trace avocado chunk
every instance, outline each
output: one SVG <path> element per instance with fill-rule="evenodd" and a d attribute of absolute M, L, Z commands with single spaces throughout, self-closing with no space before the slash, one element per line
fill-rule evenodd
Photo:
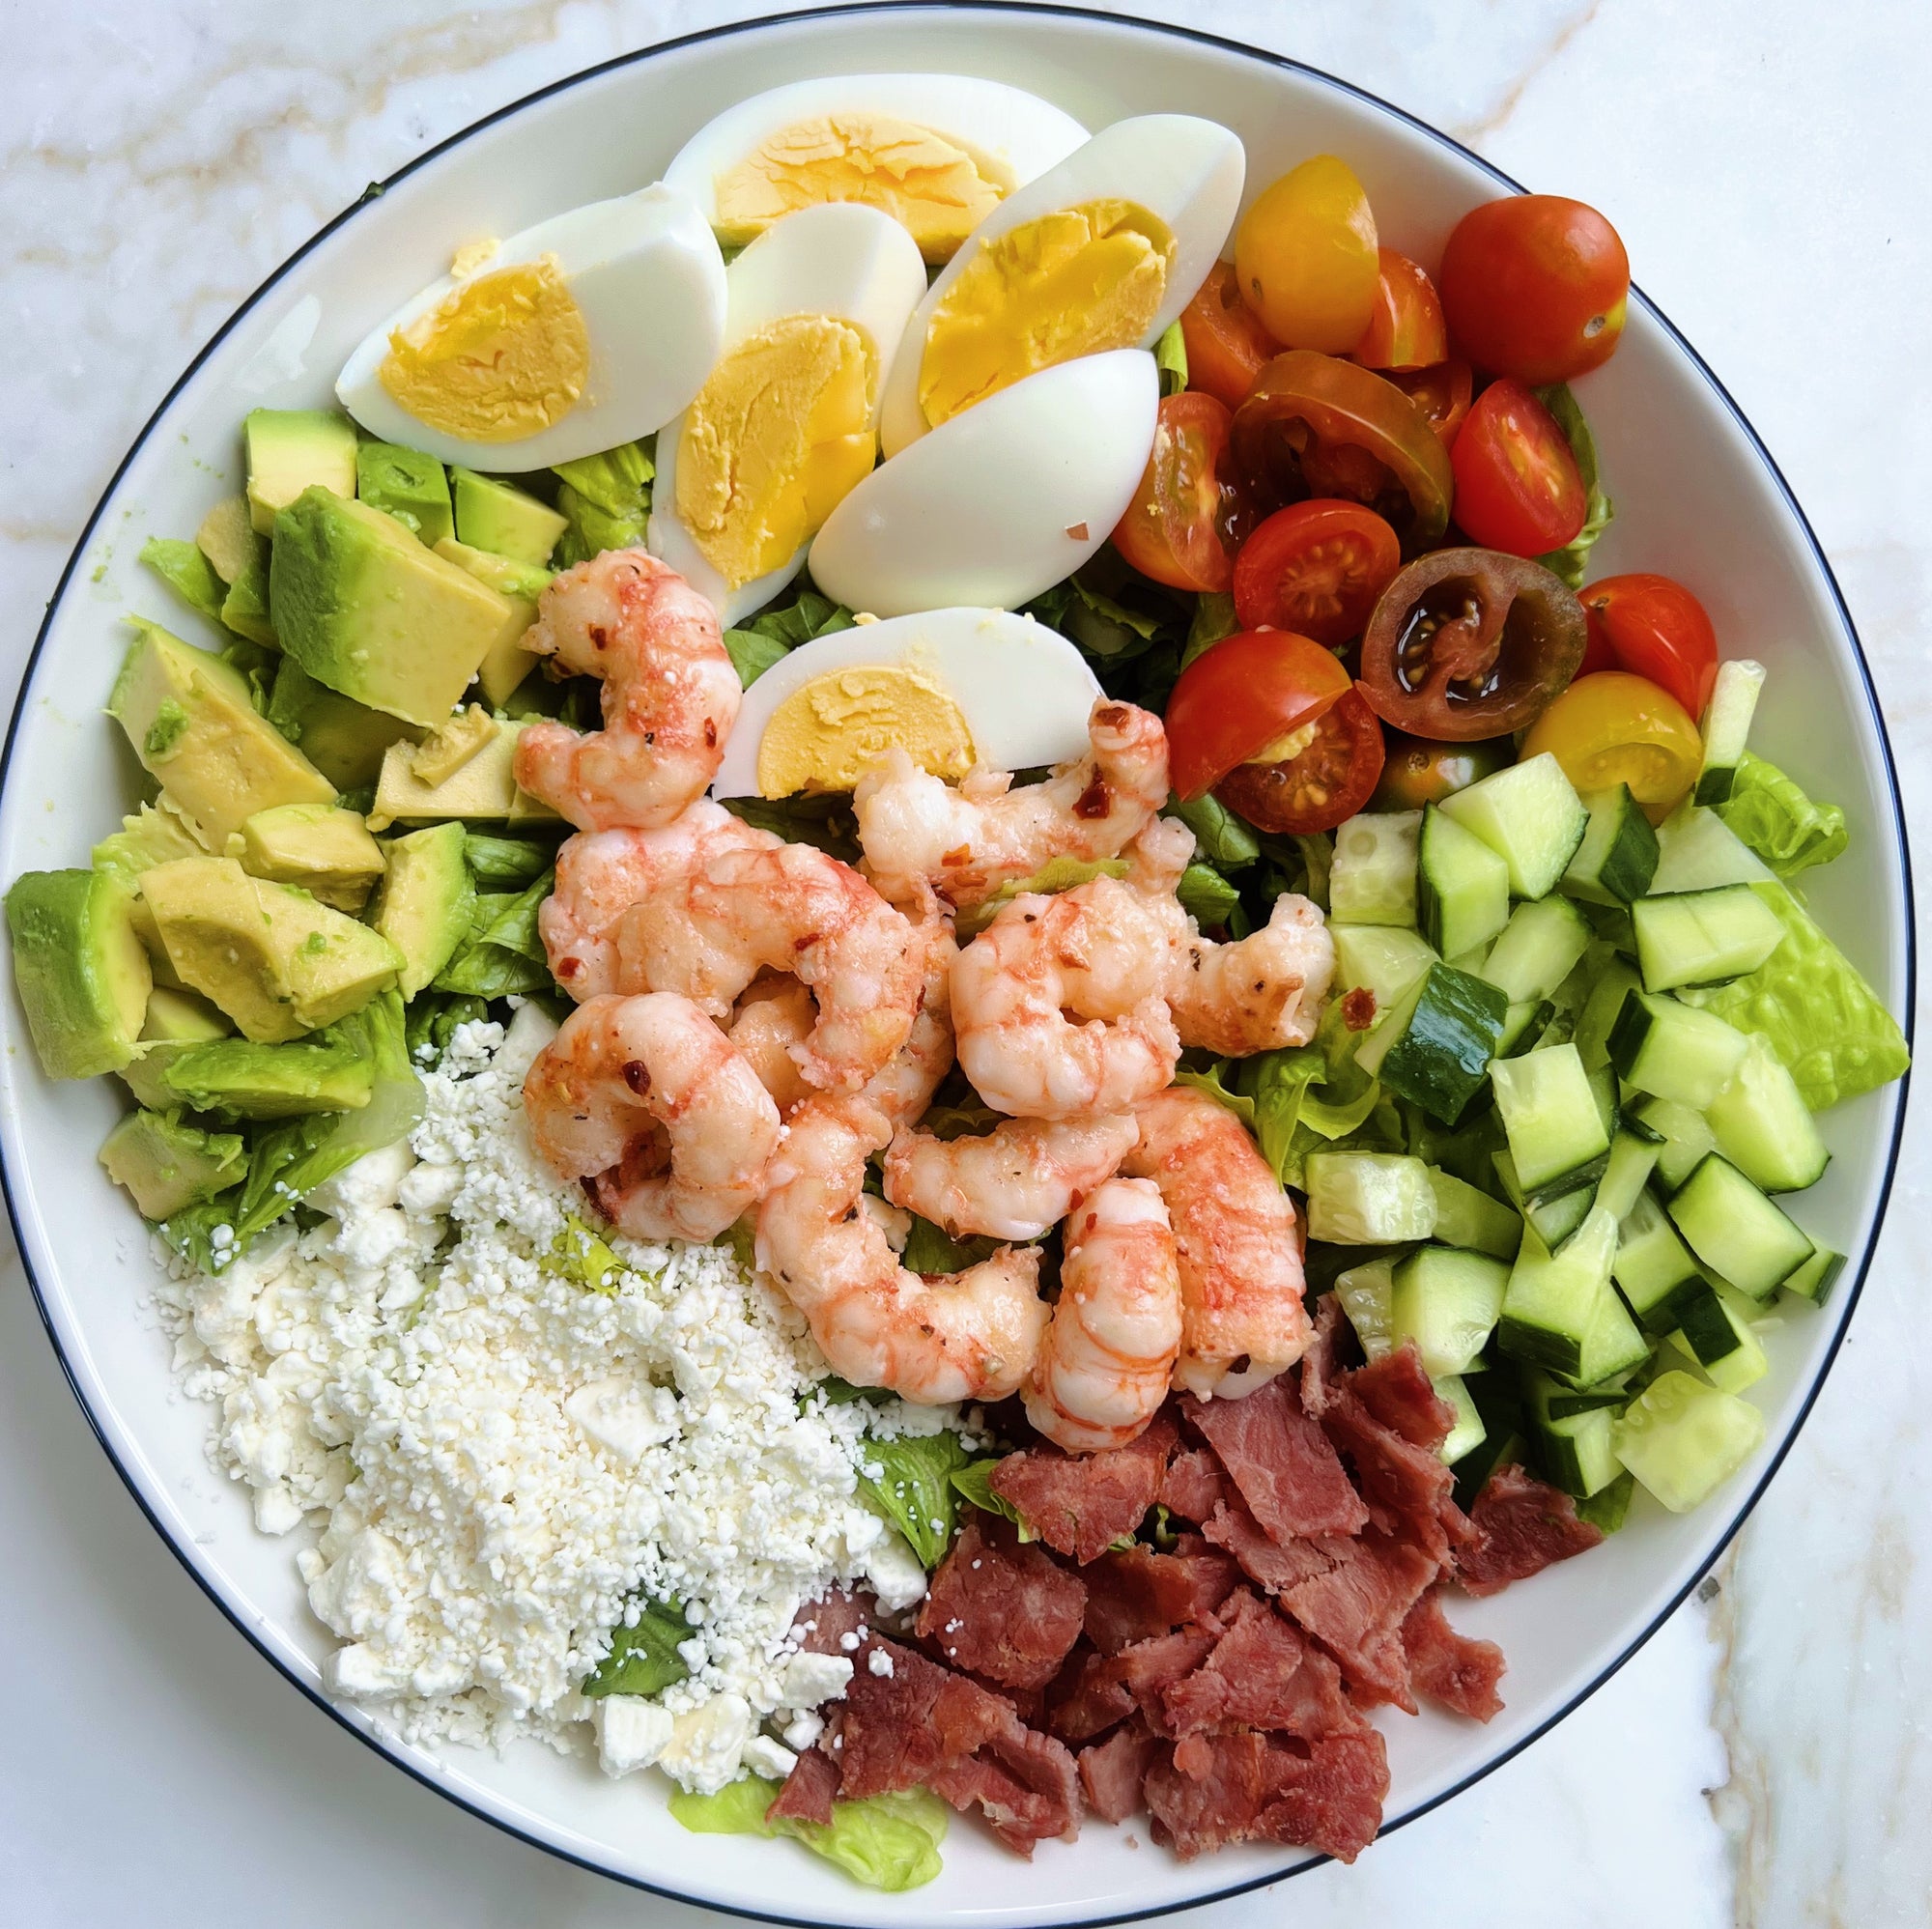
<path fill-rule="evenodd" d="M 546 565 L 568 519 L 532 496 L 500 479 L 457 467 L 451 476 L 456 537 L 465 545 L 525 564 Z"/>
<path fill-rule="evenodd" d="M 329 411 L 279 411 L 257 408 L 244 418 L 243 433 L 247 463 L 247 494 L 253 528 L 262 536 L 272 532 L 277 513 L 314 485 L 346 498 L 355 496 L 357 480 L 355 429 L 346 416 Z"/>
<path fill-rule="evenodd" d="M 159 1221 L 191 1203 L 213 1196 L 241 1180 L 247 1166 L 245 1147 L 240 1134 L 207 1132 L 182 1122 L 179 1116 L 143 1109 L 124 1118 L 99 1148 L 99 1159 L 113 1179 L 130 1193 L 145 1219 Z"/>
<path fill-rule="evenodd" d="M 399 982 L 404 1001 L 412 1000 L 437 978 L 468 935 L 475 913 L 476 892 L 467 858 L 467 834 L 458 820 L 424 828 L 390 841 L 387 851 L 387 869 L 371 912 L 371 922 L 402 953 L 406 961 Z"/>
<path fill-rule="evenodd" d="M 360 814 L 343 808 L 318 805 L 288 805 L 259 812 L 247 819 L 229 851 L 252 876 L 304 888 L 322 902 L 348 913 L 358 913 L 384 870 L 383 848 L 368 831 Z"/>
<path fill-rule="evenodd" d="M 190 858 L 156 866 L 142 877 L 142 889 L 175 969 L 187 985 L 212 1000 L 249 1039 L 283 1043 L 356 1009 L 393 983 L 404 960 L 382 934 L 321 903 L 298 889 L 252 877 L 232 858 Z"/>
<path fill-rule="evenodd" d="M 254 708 L 245 680 L 234 667 L 210 652 L 196 649 L 144 619 L 134 619 L 136 634 L 106 708 L 120 722 L 143 765 L 163 784 L 199 841 L 217 850 L 254 812 L 285 803 L 333 803 L 335 787 Z"/>
<path fill-rule="evenodd" d="M 482 751 L 498 733 L 501 725 L 479 705 L 473 704 L 454 715 L 436 729 L 416 749 L 410 762 L 413 775 L 424 783 L 434 786 L 443 783 Z"/>
<path fill-rule="evenodd" d="M 425 783 L 413 769 L 414 749 L 396 745 L 385 756 L 368 824 L 379 831 L 397 821 L 437 821 L 454 818 L 506 822 L 557 821 L 556 812 L 517 786 L 514 774 L 515 750 L 523 726 L 505 723 L 486 744 L 440 784 Z"/>
<path fill-rule="evenodd" d="M 395 518 L 424 544 L 433 548 L 453 534 L 453 512 L 447 477 L 441 462 L 419 451 L 383 441 L 369 441 L 359 444 L 355 456 L 357 499 Z"/>
<path fill-rule="evenodd" d="M 312 487 L 277 517 L 270 571 L 270 612 L 282 648 L 315 679 L 372 708 L 430 728 L 442 721 L 461 698 L 485 656 L 515 617 L 510 601 L 422 545 L 389 515 Z"/>
<path fill-rule="evenodd" d="M 139 875 L 156 865 L 178 858 L 206 854 L 188 833 L 177 808 L 163 790 L 156 806 L 142 805 L 136 813 L 123 818 L 123 829 L 95 845 L 91 860 L 97 868 L 118 869 L 138 887 Z M 133 907 L 134 929 L 147 950 L 156 984 L 173 991 L 183 990 L 144 899 L 137 897 Z"/>
<path fill-rule="evenodd" d="M 208 511 L 196 532 L 194 542 L 223 583 L 233 584 L 254 560 L 265 556 L 266 540 L 255 531 L 247 497 L 239 495 L 223 498 Z"/>
<path fill-rule="evenodd" d="M 231 1035 L 233 1027 L 223 1014 L 197 994 L 165 988 L 157 983 L 150 998 L 135 1056 L 119 1073 L 143 1108 L 165 1112 L 181 1102 L 164 1083 L 163 1072 L 173 1058 L 198 1044 Z"/>
<path fill-rule="evenodd" d="M 132 1060 L 152 987 L 152 967 L 133 924 L 134 886 L 117 870 L 66 869 L 22 874 L 7 894 L 6 908 L 12 942 L 15 984 L 41 1063 L 51 1079 L 83 1078 L 124 1067 Z"/>
<path fill-rule="evenodd" d="M 420 727 L 364 706 L 316 681 L 292 658 L 284 656 L 277 667 L 267 712 L 270 722 L 342 791 L 360 789 L 375 784 L 389 745 L 403 741 L 413 743 L 423 734 Z"/>
<path fill-rule="evenodd" d="M 159 577 L 187 606 L 218 624 L 229 589 L 201 550 L 193 543 L 169 538 L 151 537 L 143 544 L 138 559 Z"/>
<path fill-rule="evenodd" d="M 488 553 L 450 538 L 435 545 L 438 553 L 456 563 L 510 600 L 517 612 L 516 620 L 486 655 L 477 671 L 485 701 L 493 708 L 501 708 L 534 667 L 538 659 L 523 643 L 529 625 L 535 620 L 538 599 L 554 576 L 553 571 Z"/>
<path fill-rule="evenodd" d="M 357 1110 L 371 1102 L 375 1065 L 360 1035 L 337 1027 L 295 1042 L 262 1043 L 232 1037 L 172 1049 L 158 1079 L 171 1105 L 230 1118 L 274 1120 L 315 1113 Z"/>

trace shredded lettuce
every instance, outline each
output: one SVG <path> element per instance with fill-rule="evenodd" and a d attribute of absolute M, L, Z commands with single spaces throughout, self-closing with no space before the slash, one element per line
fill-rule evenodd
<path fill-rule="evenodd" d="M 1016 1508 L 991 1488 L 990 1477 L 1001 1461 L 1001 1457 L 995 1456 L 973 1461 L 951 1475 L 951 1482 L 956 1493 L 980 1511 L 1008 1519 L 1016 1527 L 1018 1538 L 1023 1544 L 1037 1538 L 1033 1529 Z"/>
<path fill-rule="evenodd" d="M 1161 392 L 1163 396 L 1179 393 L 1186 387 L 1188 379 L 1188 358 L 1182 330 L 1179 322 L 1171 323 L 1153 346 L 1153 355 L 1161 380 Z"/>
<path fill-rule="evenodd" d="M 648 440 L 629 443 L 554 467 L 560 482 L 555 507 L 567 520 L 553 560 L 558 570 L 582 562 L 606 550 L 638 546 L 645 540 L 655 469 Z"/>
<path fill-rule="evenodd" d="M 767 1815 L 781 1786 L 765 1777 L 747 1775 L 710 1796 L 675 1791 L 668 1802 L 672 1817 L 692 1832 L 788 1836 L 843 1870 L 861 1884 L 889 1892 L 901 1892 L 932 1881 L 941 1870 L 940 1849 L 951 1818 L 945 1804 L 923 1789 L 834 1803 L 832 1822 L 823 1824 Z"/>
<path fill-rule="evenodd" d="M 688 1677 L 691 1669 L 679 1652 L 679 1644 L 690 1639 L 692 1631 L 682 1605 L 674 1600 L 648 1600 L 641 1603 L 636 1623 L 614 1628 L 609 1652 L 583 1683 L 581 1693 L 592 1699 L 611 1694 L 653 1696 Z"/>
<path fill-rule="evenodd" d="M 1006 883 L 980 903 L 959 914 L 954 928 L 962 945 L 983 930 L 1006 904 L 1024 894 L 1056 894 L 1101 877 L 1123 878 L 1132 867 L 1127 860 L 1118 858 L 1084 860 L 1062 854 L 1052 858 L 1039 870 L 1026 878 Z"/>
<path fill-rule="evenodd" d="M 1179 819 L 1195 834 L 1198 855 L 1219 870 L 1241 869 L 1261 857 L 1261 845 L 1252 828 L 1210 794 L 1186 802 L 1170 797 L 1165 813 Z"/>
<path fill-rule="evenodd" d="M 1582 412 L 1567 383 L 1557 383 L 1533 391 L 1556 419 L 1572 448 L 1587 496 L 1586 519 L 1577 537 L 1566 548 L 1536 558 L 1575 590 L 1583 585 L 1590 552 L 1614 516 L 1614 505 L 1601 486 L 1599 458 L 1593 436 Z"/>
<path fill-rule="evenodd" d="M 1240 901 L 1239 890 L 1212 866 L 1202 863 L 1189 863 L 1177 887 L 1177 896 L 1182 907 L 1205 931 L 1225 923 Z"/>
<path fill-rule="evenodd" d="M 859 1446 L 858 1490 L 867 1506 L 902 1533 L 928 1571 L 937 1565 L 952 1538 L 956 1524 L 956 1493 L 951 1478 L 970 1458 L 957 1433 L 943 1429 L 934 1434 L 866 1440 Z M 877 1466 L 876 1476 L 867 1470 Z"/>
<path fill-rule="evenodd" d="M 1781 877 L 1791 877 L 1807 868 L 1833 861 L 1846 849 L 1850 838 L 1842 809 L 1833 805 L 1814 803 L 1797 782 L 1772 763 L 1747 751 L 1736 769 L 1731 796 L 1715 808 L 1724 824 Z"/>

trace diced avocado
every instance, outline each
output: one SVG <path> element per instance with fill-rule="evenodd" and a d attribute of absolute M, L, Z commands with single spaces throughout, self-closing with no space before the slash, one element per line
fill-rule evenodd
<path fill-rule="evenodd" d="M 175 538 L 150 537 L 143 545 L 138 559 L 159 577 L 185 603 L 208 618 L 220 622 L 228 587 L 197 546 Z"/>
<path fill-rule="evenodd" d="M 556 813 L 517 787 L 514 773 L 515 749 L 522 729 L 507 724 L 442 784 L 424 784 L 412 768 L 412 750 L 404 746 L 393 747 L 385 756 L 369 823 L 377 832 L 397 821 L 435 821 L 452 818 L 516 822 L 556 818 Z"/>
<path fill-rule="evenodd" d="M 186 829 L 177 808 L 163 791 L 156 806 L 142 805 L 137 813 L 123 818 L 123 829 L 94 846 L 91 859 L 96 867 L 116 869 L 137 884 L 139 875 L 156 865 L 179 858 L 205 854 Z M 137 897 L 133 907 L 134 928 L 149 955 L 156 984 L 176 991 L 183 990 L 144 899 Z"/>
<path fill-rule="evenodd" d="M 384 872 L 384 852 L 356 811 L 331 806 L 297 805 L 276 807 L 249 817 L 228 851 L 251 875 L 306 889 L 321 901 L 351 914 L 359 912 Z"/>
<path fill-rule="evenodd" d="M 527 564 L 546 565 L 568 519 L 528 494 L 500 479 L 457 467 L 452 472 L 455 535 L 465 545 Z"/>
<path fill-rule="evenodd" d="M 252 1120 L 273 1120 L 320 1112 L 357 1110 L 371 1102 L 375 1065 L 359 1036 L 323 1032 L 296 1042 L 259 1043 L 237 1037 L 180 1047 L 166 1060 L 159 1081 L 169 1095 L 168 1103 L 200 1112 Z"/>
<path fill-rule="evenodd" d="M 453 821 L 428 827 L 390 841 L 387 850 L 387 869 L 371 912 L 371 922 L 406 958 L 399 984 L 405 1001 L 412 999 L 440 973 L 469 931 L 477 897 L 466 854 L 467 835 L 461 822 Z"/>
<path fill-rule="evenodd" d="M 383 441 L 364 441 L 356 450 L 356 498 L 394 517 L 424 544 L 433 548 L 453 533 L 453 513 L 447 477 L 441 462 L 419 451 Z"/>
<path fill-rule="evenodd" d="M 231 631 L 266 648 L 279 648 L 279 639 L 270 611 L 270 558 L 265 544 L 259 553 L 248 561 L 229 588 L 220 611 L 221 622 Z"/>
<path fill-rule="evenodd" d="M 434 545 L 439 554 L 459 565 L 510 600 L 515 616 L 479 665 L 478 677 L 486 702 L 500 709 L 525 681 L 538 660 L 524 644 L 524 638 L 535 617 L 538 599 L 554 576 L 553 571 L 488 553 L 451 538 Z"/>
<path fill-rule="evenodd" d="M 278 666 L 267 711 L 270 722 L 342 791 L 373 785 L 381 771 L 384 753 L 392 743 L 417 740 L 421 728 L 360 704 L 316 681 L 292 658 L 284 656 Z"/>
<path fill-rule="evenodd" d="M 133 923 L 134 887 L 125 874 L 112 869 L 74 869 L 23 873 L 7 893 L 6 907 L 12 942 L 15 984 L 42 1064 L 51 1078 L 81 1078 L 122 1068 L 132 1059 L 152 987 L 152 968 Z"/>
<path fill-rule="evenodd" d="M 272 531 L 276 514 L 312 486 L 319 486 L 342 497 L 354 497 L 357 482 L 355 430 L 347 416 L 328 411 L 280 411 L 258 409 L 248 414 L 242 424 L 247 462 L 247 492 L 253 528 L 265 536 Z"/>
<path fill-rule="evenodd" d="M 195 858 L 163 865 L 144 874 L 141 887 L 180 978 L 229 1015 L 245 1036 L 261 1042 L 284 1042 L 355 1009 L 394 982 L 404 960 L 382 934 L 321 903 L 300 890 L 251 877 L 231 858 Z"/>
<path fill-rule="evenodd" d="M 270 609 L 282 648 L 314 678 L 370 707 L 431 728 L 446 718 L 515 614 L 508 600 L 418 542 L 389 515 L 312 487 L 277 517 L 270 573 Z"/>
<path fill-rule="evenodd" d="M 411 759 L 411 770 L 419 780 L 434 787 L 444 783 L 482 751 L 497 735 L 501 726 L 479 705 L 473 704 L 444 722 L 417 747 Z"/>
<path fill-rule="evenodd" d="M 208 512 L 197 530 L 194 542 L 224 583 L 234 584 L 252 561 L 262 555 L 265 544 L 254 528 L 247 497 L 239 495 L 221 499 Z"/>
<path fill-rule="evenodd" d="M 168 1111 L 181 1102 L 164 1082 L 164 1070 L 174 1058 L 202 1043 L 231 1035 L 234 1027 L 212 1004 L 193 993 L 157 986 L 151 995 L 135 1056 L 119 1073 L 141 1106 L 156 1111 Z"/>
<path fill-rule="evenodd" d="M 240 1134 L 205 1132 L 183 1122 L 179 1117 L 145 1109 L 124 1118 L 102 1144 L 98 1157 L 112 1178 L 130 1193 L 144 1217 L 157 1222 L 198 1200 L 212 1197 L 241 1180 L 247 1165 L 245 1146 Z"/>
<path fill-rule="evenodd" d="M 216 849 L 256 811 L 286 803 L 333 803 L 334 785 L 254 709 L 244 678 L 218 657 L 186 644 L 150 622 L 135 618 L 136 635 L 106 709 L 122 725 L 144 766 L 163 783 L 198 839 Z"/>

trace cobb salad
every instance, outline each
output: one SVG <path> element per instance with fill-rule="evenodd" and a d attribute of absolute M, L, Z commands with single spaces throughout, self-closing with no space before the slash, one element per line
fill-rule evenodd
<path fill-rule="evenodd" d="M 1387 248 L 1347 158 L 1321 154 L 1259 185 L 1233 132 L 1194 115 L 1144 115 L 1094 131 L 1017 89 L 929 73 L 821 78 L 744 100 L 695 134 L 656 184 L 506 237 L 443 236 L 451 269 L 376 328 L 341 370 L 335 409 L 254 409 L 240 426 L 246 486 L 142 551 L 195 639 L 139 615 L 108 705 L 150 786 L 86 867 L 21 875 L 6 896 L 16 989 L 49 1077 L 118 1076 L 133 1099 L 99 1156 L 156 1232 L 157 1306 L 262 1532 L 291 1536 L 314 1613 L 338 1640 L 325 1684 L 416 1739 L 591 1748 L 606 1774 L 646 1776 L 689 1830 L 786 1836 L 878 1887 L 930 1881 L 955 1811 L 1026 1855 L 1097 1818 L 1191 1856 L 1243 1840 L 1359 1854 L 1389 1790 L 1379 1709 L 1492 1717 L 1505 1662 L 1444 1611 L 1599 1546 L 1635 1505 L 1700 1506 L 1752 1455 L 1768 1327 L 1824 1300 L 1843 1261 L 1804 1227 L 1828 1153 L 1813 1115 L 1904 1073 L 1899 1027 L 1804 907 L 1799 876 L 1846 848 L 1844 815 L 1747 747 L 1764 669 L 1731 651 L 1690 584 L 1590 567 L 1613 510 L 1577 393 L 1624 328 L 1629 264 L 1603 215 L 1558 196 L 1511 196 L 1470 210 L 1429 268 Z"/>

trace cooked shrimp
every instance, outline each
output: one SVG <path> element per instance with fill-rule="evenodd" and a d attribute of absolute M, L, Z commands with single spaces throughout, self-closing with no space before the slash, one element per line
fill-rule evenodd
<path fill-rule="evenodd" d="M 537 1150 L 562 1177 L 583 1179 L 594 1203 L 619 1229 L 637 1238 L 708 1240 L 730 1225 L 754 1202 L 781 1129 L 777 1108 L 750 1065 L 706 1015 L 687 1000 L 664 994 L 595 997 L 573 1012 L 530 1066 L 523 1091 Z"/>
<path fill-rule="evenodd" d="M 654 830 L 623 829 L 577 833 L 558 850 L 554 890 L 539 910 L 538 923 L 554 978 L 580 1002 L 605 993 L 653 989 L 648 984 L 620 982 L 617 936 L 619 919 L 634 905 L 682 891 L 698 865 L 728 849 L 774 849 L 781 840 L 745 823 L 709 799 L 699 799 L 668 826 Z"/>
<path fill-rule="evenodd" d="M 1236 1118 L 1215 1101 L 1186 1087 L 1161 1092 L 1137 1107 L 1141 1143 L 1122 1162 L 1123 1173 L 1154 1180 L 1169 1210 L 1178 1250 L 1182 1302 L 1182 1337 L 1174 1383 L 1200 1396 L 1238 1397 L 1264 1384 L 1301 1356 L 1311 1331 L 1303 1306 L 1304 1280 L 1294 1206 Z"/>
<path fill-rule="evenodd" d="M 796 1052 L 810 1036 L 817 1013 L 811 993 L 799 981 L 768 973 L 760 975 L 737 1001 L 727 1034 L 732 1044 L 744 1055 L 783 1116 L 811 1092 L 799 1067 Z"/>
<path fill-rule="evenodd" d="M 1031 877 L 1055 856 L 1096 861 L 1117 855 L 1165 802 L 1168 794 L 1167 745 L 1159 719 L 1131 705 L 1101 698 L 1090 717 L 1090 753 L 1058 769 L 1044 781 L 1012 789 L 1006 774 L 974 772 L 957 790 L 921 770 L 903 751 L 895 750 L 859 780 L 853 802 L 868 873 L 891 899 L 903 902 L 926 883 L 958 908 L 978 904 L 1005 884 Z"/>
<path fill-rule="evenodd" d="M 888 1064 L 905 1042 L 920 1002 L 924 958 L 914 922 L 893 907 L 855 870 L 810 844 L 782 844 L 764 849 L 730 848 L 697 866 L 682 893 L 654 897 L 623 914 L 617 934 L 618 980 L 625 987 L 678 992 L 722 1020 L 761 970 L 791 974 L 810 988 L 817 1002 L 816 1021 L 797 1059 L 806 1081 L 820 1089 L 852 1091 Z"/>
<path fill-rule="evenodd" d="M 1302 1045 L 1313 1038 L 1335 970 L 1334 942 L 1321 911 L 1306 896 L 1286 893 L 1275 900 L 1268 925 L 1236 942 L 1217 943 L 1202 937 L 1182 912 L 1165 993 L 1182 1043 L 1229 1056 L 1245 1056 L 1279 1047 Z"/>
<path fill-rule="evenodd" d="M 987 928 L 961 951 L 952 971 L 952 1009 L 959 1061 L 976 1090 L 995 1109 L 1019 1117 L 1063 1120 L 1124 1111 L 1170 1083 L 1180 1047 L 1162 991 L 1167 970 L 1166 933 L 1138 892 L 1106 876 L 1055 896 L 1022 895 L 1001 909 Z"/>
<path fill-rule="evenodd" d="M 516 747 L 517 782 L 582 831 L 668 826 L 703 792 L 717 772 L 742 698 L 741 682 L 724 647 L 715 610 L 685 580 L 640 549 L 607 551 L 560 574 L 544 590 L 524 645 L 536 654 L 554 657 L 571 671 L 602 678 L 603 730 L 585 735 L 551 721 L 528 724 Z"/>
<path fill-rule="evenodd" d="M 887 1199 L 939 1225 L 954 1237 L 977 1234 L 1020 1241 L 1037 1239 L 1071 1211 L 1074 1201 L 1106 1181 L 1138 1140 L 1138 1124 L 1130 1113 L 1063 1121 L 1029 1119 L 1003 1120 L 989 1134 L 944 1141 L 927 1132 L 902 1127 L 894 1139 L 884 1164 L 884 1188 Z"/>
<path fill-rule="evenodd" d="M 1183 1334 L 1182 1291 L 1175 1238 L 1158 1186 L 1145 1179 L 1114 1177 L 1078 1204 L 1066 1223 L 1059 1297 L 1023 1396 L 1028 1418 L 1037 1430 L 1069 1453 L 1094 1452 L 1125 1445 L 1143 1431 L 1165 1400 Z"/>

